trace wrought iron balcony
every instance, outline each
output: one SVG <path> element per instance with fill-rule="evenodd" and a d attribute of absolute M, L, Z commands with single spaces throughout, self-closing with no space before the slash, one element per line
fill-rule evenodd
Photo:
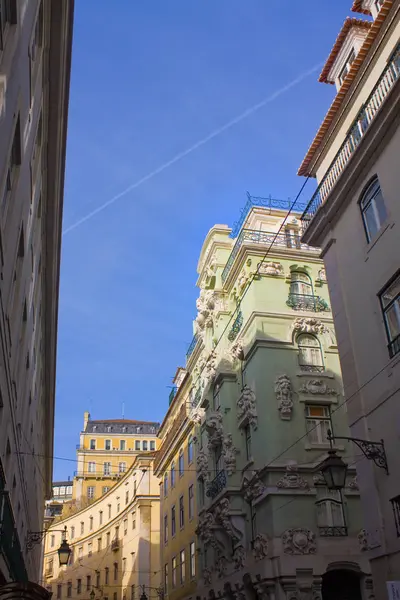
<path fill-rule="evenodd" d="M 320 207 L 326 200 L 348 163 L 371 124 L 400 76 L 400 45 L 398 45 L 390 61 L 387 65 L 369 97 L 358 114 L 346 138 L 338 151 L 308 204 L 301 218 L 303 225 L 303 232 L 307 227 Z"/>
<path fill-rule="evenodd" d="M 202 391 L 201 387 L 198 387 L 194 395 L 193 396 L 191 403 L 192 408 L 196 408 L 198 405 L 201 399 Z"/>
<path fill-rule="evenodd" d="M 286 200 L 251 196 L 248 192 L 247 195 L 247 200 L 246 204 L 242 210 L 239 219 L 234 223 L 230 237 L 235 238 L 238 234 L 246 219 L 252 207 L 263 207 L 287 211 L 291 209 L 292 201 L 290 200 Z M 305 210 L 306 204 L 296 203 L 296 210 L 301 211 Z"/>
<path fill-rule="evenodd" d="M 319 535 L 322 537 L 344 537 L 348 535 L 348 530 L 346 526 L 328 526 L 324 527 L 319 527 Z"/>
<path fill-rule="evenodd" d="M 116 538 L 112 540 L 111 545 L 111 550 L 114 551 L 118 551 L 120 548 L 120 542 L 119 538 Z"/>
<path fill-rule="evenodd" d="M 190 344 L 186 354 L 186 359 L 190 359 L 189 358 L 193 352 L 197 344 L 198 339 L 196 334 L 195 334 Z"/>
<path fill-rule="evenodd" d="M 171 404 L 175 396 L 177 391 L 177 387 L 175 386 L 173 386 L 170 392 L 169 397 L 169 405 Z"/>
<path fill-rule="evenodd" d="M 325 370 L 325 366 L 323 365 L 302 364 L 300 364 L 300 365 L 300 370 L 306 372 L 322 372 Z"/>
<path fill-rule="evenodd" d="M 226 485 L 227 481 L 225 470 L 221 470 L 214 479 L 214 480 L 209 483 L 207 488 L 206 495 L 212 499 L 213 499 L 223 490 Z"/>
<path fill-rule="evenodd" d="M 392 340 L 389 344 L 388 347 L 390 358 L 393 358 L 396 354 L 400 353 L 400 334 Z"/>
<path fill-rule="evenodd" d="M 318 296 L 312 295 L 306 295 L 294 293 L 290 293 L 286 304 L 295 310 L 305 310 L 317 312 L 321 312 L 330 310 L 328 305 L 326 301 Z"/>
<path fill-rule="evenodd" d="M 228 334 L 228 340 L 232 342 L 234 341 L 241 329 L 243 322 L 243 315 L 241 311 L 239 311 L 230 331 Z"/>
<path fill-rule="evenodd" d="M 24 560 L 13 514 L 9 493 L 1 488 L 2 484 L 0 471 L 0 552 L 3 556 L 9 570 L 11 576 L 13 581 L 27 582 L 28 578 Z"/>
<path fill-rule="evenodd" d="M 240 249 L 244 243 L 249 244 L 261 245 L 268 247 L 273 246 L 274 248 L 278 247 L 283 248 L 315 252 L 316 250 L 305 244 L 301 243 L 299 235 L 294 235 L 286 233 L 278 233 L 247 229 L 242 229 L 242 230 L 237 238 L 222 274 L 222 282 L 225 283 L 231 268 Z"/>

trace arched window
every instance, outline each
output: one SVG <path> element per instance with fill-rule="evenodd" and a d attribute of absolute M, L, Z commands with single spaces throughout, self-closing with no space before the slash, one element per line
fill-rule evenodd
<path fill-rule="evenodd" d="M 179 476 L 182 477 L 184 473 L 184 453 L 182 448 L 179 453 L 178 465 L 179 471 Z"/>
<path fill-rule="evenodd" d="M 381 228 L 387 217 L 387 214 L 378 178 L 375 178 L 369 185 L 363 194 L 360 203 L 363 221 L 368 242 L 372 239 Z"/>
<path fill-rule="evenodd" d="M 291 277 L 289 298 L 286 304 L 296 310 L 317 310 L 316 301 L 313 290 L 312 282 L 310 277 L 307 273 L 300 271 L 291 271 Z"/>
<path fill-rule="evenodd" d="M 188 462 L 190 465 L 193 461 L 193 438 L 191 434 L 188 439 L 188 445 L 187 449 L 188 455 Z"/>
<path fill-rule="evenodd" d="M 174 460 L 171 464 L 171 487 L 172 489 L 175 485 L 175 464 Z"/>
<path fill-rule="evenodd" d="M 317 499 L 316 503 L 317 515 L 317 522 L 319 530 L 321 536 L 343 536 L 347 535 L 347 530 L 345 523 L 342 500 L 340 492 L 336 490 L 329 490 L 326 488 L 321 488 L 317 487 Z"/>
<path fill-rule="evenodd" d="M 165 498 L 168 494 L 168 475 L 167 471 L 164 475 L 164 496 Z"/>
<path fill-rule="evenodd" d="M 306 334 L 301 334 L 297 339 L 299 351 L 299 364 L 302 371 L 323 371 L 324 367 L 321 347 L 318 339 L 314 335 Z"/>

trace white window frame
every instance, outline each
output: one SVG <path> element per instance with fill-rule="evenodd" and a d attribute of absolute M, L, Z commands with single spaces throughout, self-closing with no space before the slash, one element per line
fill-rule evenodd
<path fill-rule="evenodd" d="M 195 542 L 193 541 L 189 544 L 190 564 L 190 578 L 193 579 L 196 575 L 196 557 Z"/>
<path fill-rule="evenodd" d="M 360 202 L 360 208 L 367 240 L 369 242 L 374 239 L 387 219 L 387 212 L 384 199 L 378 178 L 374 178 L 362 195 Z M 367 217 L 367 214 L 372 214 L 375 231 L 370 228 L 370 222 Z"/>
<path fill-rule="evenodd" d="M 298 336 L 296 340 L 299 352 L 299 365 L 301 370 L 310 371 L 322 371 L 325 369 L 321 345 L 319 339 L 314 335 L 306 333 L 303 333 Z"/>
<path fill-rule="evenodd" d="M 389 354 L 391 358 L 400 352 L 400 273 L 385 287 L 385 289 L 379 294 L 386 331 L 387 339 L 389 343 Z"/>
<path fill-rule="evenodd" d="M 317 488 L 317 499 L 315 503 L 317 510 L 317 525 L 322 528 L 327 527 L 346 527 L 342 498 L 339 490 L 329 490 L 326 488 Z M 325 511 L 323 516 L 321 511 Z M 336 519 L 339 515 L 340 519 Z"/>
<path fill-rule="evenodd" d="M 330 443 L 325 435 L 328 429 L 332 430 L 330 410 L 328 405 L 307 404 L 305 407 L 306 429 L 308 442 L 312 445 L 326 445 Z M 309 410 L 313 408 L 322 409 L 323 415 L 320 417 L 311 415 Z"/>
<path fill-rule="evenodd" d="M 185 549 L 180 550 L 180 585 L 184 585 L 186 577 L 186 562 Z"/>

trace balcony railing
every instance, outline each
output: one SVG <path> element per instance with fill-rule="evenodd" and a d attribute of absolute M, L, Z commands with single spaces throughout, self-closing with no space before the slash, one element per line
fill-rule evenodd
<path fill-rule="evenodd" d="M 226 485 L 227 481 L 225 470 L 221 470 L 214 479 L 214 480 L 209 483 L 207 488 L 206 495 L 212 499 L 213 499 L 223 490 Z"/>
<path fill-rule="evenodd" d="M 390 358 L 393 358 L 396 354 L 400 353 L 400 334 L 392 340 L 389 344 L 388 347 Z"/>
<path fill-rule="evenodd" d="M 302 364 L 300 364 L 300 365 L 300 370 L 306 372 L 322 372 L 325 370 L 325 366 L 323 365 Z"/>
<path fill-rule="evenodd" d="M 239 219 L 234 223 L 230 237 L 235 238 L 238 234 L 246 219 L 252 207 L 263 207 L 287 211 L 291 209 L 292 201 L 290 200 L 286 200 L 251 196 L 248 192 L 247 195 L 247 200 L 246 204 L 242 210 Z M 302 211 L 306 208 L 306 204 L 296 203 L 296 211 Z"/>
<path fill-rule="evenodd" d="M 326 301 L 318 296 L 312 295 L 306 295 L 294 293 L 290 293 L 286 304 L 295 310 L 306 310 L 310 311 L 319 312 L 328 311 L 329 307 Z"/>
<path fill-rule="evenodd" d="M 201 399 L 202 393 L 202 391 L 201 387 L 198 387 L 194 395 L 193 396 L 191 403 L 192 408 L 196 408 L 198 405 Z"/>
<path fill-rule="evenodd" d="M 348 134 L 308 204 L 301 218 L 303 223 L 303 231 L 307 228 L 320 206 L 324 203 L 338 180 L 381 107 L 400 76 L 400 45 L 398 45 L 392 57 L 363 107 L 358 114 Z"/>
<path fill-rule="evenodd" d="M 175 385 L 171 390 L 169 396 L 169 405 L 171 404 L 175 396 L 177 391 L 177 387 Z"/>
<path fill-rule="evenodd" d="M 187 351 L 186 355 L 186 359 L 189 359 L 195 348 L 198 340 L 197 335 L 194 335 L 192 340 Z"/>
<path fill-rule="evenodd" d="M 7 564 L 11 576 L 13 581 L 27 582 L 28 578 L 14 518 L 9 494 L 7 491 L 0 489 L 0 551 Z M 0 479 L 0 486 L 3 484 Z"/>
<path fill-rule="evenodd" d="M 344 537 L 348 535 L 348 531 L 346 526 L 328 526 L 324 527 L 319 527 L 319 535 L 322 537 Z"/>
<path fill-rule="evenodd" d="M 305 244 L 302 244 L 300 240 L 300 236 L 286 233 L 278 233 L 247 229 L 243 229 L 237 238 L 222 274 L 222 282 L 225 283 L 231 268 L 240 249 L 244 243 L 249 244 L 261 245 L 269 247 L 269 246 L 300 250 L 311 251 L 315 253 L 315 249 Z"/>
<path fill-rule="evenodd" d="M 243 315 L 241 311 L 239 311 L 230 331 L 229 330 L 228 336 L 228 340 L 232 342 L 236 339 L 237 336 L 241 329 L 243 322 Z"/>
<path fill-rule="evenodd" d="M 120 542 L 119 538 L 115 538 L 117 539 L 113 539 L 111 543 L 111 550 L 114 551 L 118 551 L 120 548 Z"/>

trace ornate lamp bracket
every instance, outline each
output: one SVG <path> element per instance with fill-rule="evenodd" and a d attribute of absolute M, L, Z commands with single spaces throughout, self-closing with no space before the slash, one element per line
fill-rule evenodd
<path fill-rule="evenodd" d="M 368 460 L 372 460 L 376 466 L 385 470 L 387 475 L 389 475 L 388 465 L 387 460 L 383 438 L 378 442 L 374 442 L 357 438 L 338 436 L 333 436 L 331 431 L 328 429 L 328 439 L 331 443 L 337 440 L 344 440 L 351 441 L 357 445 Z"/>

